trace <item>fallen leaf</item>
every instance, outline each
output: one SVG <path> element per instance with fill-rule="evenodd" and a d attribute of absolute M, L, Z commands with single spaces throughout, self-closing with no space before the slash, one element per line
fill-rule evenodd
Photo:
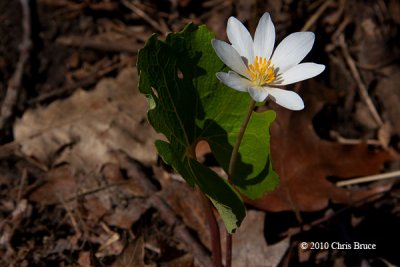
<path fill-rule="evenodd" d="M 137 81 L 137 72 L 135 68 L 127 68 L 122 71 L 116 79 L 108 78 L 102 79 L 93 91 L 78 90 L 68 99 L 53 102 L 49 106 L 36 109 L 31 109 L 25 112 L 20 120 L 15 123 L 14 128 L 15 142 L 20 144 L 21 153 L 47 167 L 66 162 L 78 169 L 88 173 L 97 170 L 106 163 L 117 163 L 118 161 L 113 155 L 112 151 L 122 150 L 128 155 L 146 165 L 150 165 L 156 161 L 157 155 L 154 146 L 156 135 L 154 131 L 148 124 L 145 118 L 145 114 L 147 110 L 147 102 L 143 96 L 139 94 L 136 87 Z"/>
<path fill-rule="evenodd" d="M 69 198 L 74 196 L 78 194 L 78 186 L 79 182 L 76 177 L 74 177 L 70 168 L 68 165 L 64 165 L 57 168 L 53 169 L 48 172 L 46 183 L 39 187 L 30 194 L 29 200 L 32 201 L 41 203 L 43 205 L 50 205 L 58 203 L 61 201 L 65 201 Z M 82 188 L 82 185 L 79 187 Z"/>
<path fill-rule="evenodd" d="M 80 199 L 86 211 L 86 220 L 96 223 L 98 223 L 100 219 L 110 225 L 125 229 L 130 229 L 133 223 L 135 223 L 149 207 L 149 202 L 142 199 L 152 194 L 149 190 L 141 186 L 141 180 L 149 178 L 132 163 L 127 171 L 127 177 L 123 177 L 119 166 L 115 164 L 106 164 L 102 170 L 101 175 L 91 175 L 83 176 L 74 174 L 73 168 L 69 165 L 65 164 L 49 171 L 46 182 L 35 190 L 30 195 L 29 200 L 45 205 L 49 205 L 61 203 L 67 208 L 73 210 L 76 208 L 76 201 L 69 201 Z M 126 164 L 121 163 L 126 169 Z"/>
<path fill-rule="evenodd" d="M 271 125 L 271 140 L 272 158 L 275 168 L 281 179 L 281 183 L 276 190 L 257 200 L 248 202 L 263 210 L 276 211 L 294 210 L 301 211 L 317 211 L 325 208 L 330 200 L 339 203 L 350 203 L 378 192 L 380 188 L 369 188 L 354 190 L 338 187 L 333 183 L 327 180 L 328 177 L 349 178 L 374 174 L 378 174 L 384 162 L 393 158 L 388 150 L 372 151 L 366 144 L 348 145 L 332 142 L 320 139 L 313 129 L 312 120 L 315 115 L 323 106 L 323 102 L 317 99 L 316 95 L 321 95 L 322 86 L 316 82 L 310 81 L 303 85 L 309 92 L 299 93 L 304 96 L 306 107 L 304 111 L 298 112 L 289 111 L 274 105 L 274 108 L 278 113 L 276 122 Z"/>
<path fill-rule="evenodd" d="M 116 261 L 110 266 L 113 267 L 143 267 L 145 266 L 144 259 L 145 254 L 144 251 L 144 241 L 142 236 L 140 236 L 126 246 L 120 255 L 118 255 Z"/>
<path fill-rule="evenodd" d="M 62 36 L 57 39 L 56 42 L 61 45 L 79 47 L 89 48 L 102 51 L 121 52 L 137 53 L 138 49 L 142 47 L 140 45 L 135 37 L 126 36 L 118 33 L 112 32 L 107 32 L 88 37 L 76 36 Z"/>
<path fill-rule="evenodd" d="M 80 266 L 85 267 L 91 267 L 90 260 L 90 252 L 86 251 L 81 251 L 79 254 L 78 263 Z"/>
<path fill-rule="evenodd" d="M 210 248 L 211 248 L 211 238 L 209 234 L 208 221 L 207 223 L 206 214 L 204 210 L 203 201 L 199 191 L 190 187 L 184 182 L 171 179 L 169 175 L 163 175 L 163 171 L 160 167 L 154 171 L 156 171 L 156 175 L 162 185 L 161 197 L 166 200 L 168 204 L 187 226 L 195 230 L 203 244 Z"/>
<path fill-rule="evenodd" d="M 163 263 L 163 266 L 183 267 L 192 267 L 197 265 L 193 265 L 193 257 L 191 254 L 187 253 L 170 261 L 166 262 Z"/>
<path fill-rule="evenodd" d="M 264 230 L 265 212 L 253 210 L 248 210 L 247 215 L 241 226 L 233 236 L 232 257 L 232 267 L 251 266 L 258 266 L 262 267 L 273 266 L 278 266 L 289 247 L 289 238 L 286 238 L 272 245 L 267 244 L 264 234 Z"/>
<path fill-rule="evenodd" d="M 398 93 L 398 86 L 400 82 L 400 68 L 396 65 L 392 65 L 394 66 L 389 66 L 382 70 L 385 72 L 386 76 L 378 80 L 378 83 L 376 87 L 376 91 L 377 95 L 381 98 L 383 107 L 384 107 L 387 118 L 390 123 L 392 127 L 392 132 L 398 136 L 400 136 L 400 123 L 399 119 L 400 115 L 400 105 L 399 107 L 400 96 Z"/>
<path fill-rule="evenodd" d="M 149 207 L 149 203 L 140 198 L 136 198 L 134 199 L 129 199 L 125 205 L 119 205 L 113 209 L 111 213 L 104 217 L 104 221 L 109 225 L 116 226 L 120 228 L 129 230 L 132 226 L 132 224 L 136 222 L 142 215 L 142 214 L 146 212 Z"/>

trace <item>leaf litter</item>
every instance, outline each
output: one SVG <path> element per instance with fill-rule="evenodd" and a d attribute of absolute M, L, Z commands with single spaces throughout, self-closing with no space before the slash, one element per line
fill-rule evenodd
<path fill-rule="evenodd" d="M 392 159 L 392 152 L 385 150 L 372 151 L 366 144 L 361 143 L 357 145 L 342 144 L 325 140 L 321 140 L 313 130 L 312 119 L 324 103 L 315 97 L 314 87 L 321 92 L 324 88 L 314 82 L 307 82 L 302 85 L 308 89 L 304 94 L 307 108 L 304 112 L 288 112 L 278 107 L 273 108 L 278 110 L 277 123 L 271 128 L 271 146 L 276 169 L 281 178 L 281 183 L 277 190 L 256 201 L 249 201 L 254 205 L 265 210 L 276 211 L 294 210 L 301 211 L 316 211 L 326 208 L 330 200 L 337 203 L 351 203 L 387 189 L 379 187 L 350 190 L 338 187 L 326 178 L 333 177 L 342 179 L 368 175 L 378 173 L 386 161 Z"/>
<path fill-rule="evenodd" d="M 135 68 L 127 68 L 121 72 L 115 80 L 108 78 L 101 80 L 93 91 L 78 90 L 68 99 L 53 102 L 49 106 L 27 111 L 14 125 L 15 142 L 20 144 L 21 153 L 28 157 L 41 163 L 47 168 L 65 163 L 72 165 L 79 170 L 87 172 L 101 168 L 106 163 L 117 163 L 113 155 L 113 151 L 123 151 L 137 160 L 148 166 L 155 163 L 157 156 L 153 143 L 156 135 L 145 119 L 144 113 L 147 109 L 147 104 L 137 90 L 131 90 L 137 82 L 137 72 Z"/>
<path fill-rule="evenodd" d="M 30 105 L 17 104 L 16 109 L 23 116 L 1 133 L 0 164 L 0 264 L 6 266 L 105 266 L 156 266 L 209 266 L 209 236 L 197 193 L 178 180 L 169 168 L 159 162 L 152 145 L 157 136 L 148 126 L 145 115 L 147 104 L 137 93 L 135 69 L 129 66 L 135 61 L 135 51 L 152 32 L 164 34 L 166 29 L 180 30 L 189 21 L 205 22 L 216 31 L 219 40 L 224 38 L 226 18 L 235 13 L 254 29 L 261 10 L 268 10 L 277 22 L 278 38 L 301 27 L 321 7 L 321 2 L 291 1 L 242 1 L 238 4 L 221 1 L 209 1 L 199 4 L 194 1 L 180 1 L 159 6 L 146 1 L 124 2 L 126 9 L 112 1 L 78 4 L 68 1 L 38 1 L 44 47 L 38 53 L 40 69 L 31 73 L 36 86 L 23 97 Z M 268 259 L 270 265 L 327 262 L 343 265 L 350 260 L 399 265 L 398 253 L 388 246 L 389 240 L 398 240 L 398 184 L 390 181 L 340 188 L 335 186 L 334 181 L 398 169 L 399 131 L 398 112 L 398 48 L 393 40 L 398 32 L 398 1 L 377 1 L 368 6 L 362 1 L 332 1 L 311 27 L 321 38 L 316 41 L 316 53 L 310 57 L 322 56 L 329 67 L 325 77 L 302 84 L 300 93 L 305 96 L 307 109 L 304 113 L 288 114 L 274 106 L 279 124 L 274 125 L 271 136 L 277 140 L 272 150 L 275 167 L 283 180 L 277 192 L 269 194 L 254 204 L 258 211 L 251 210 L 243 225 L 244 234 L 238 233 L 234 244 L 235 254 L 250 267 Z M 2 36 L 0 52 L 1 91 L 12 73 L 17 60 L 18 33 L 19 16 L 14 16 L 17 6 L 10 4 L 3 14 L 9 18 L 11 30 L 0 25 Z M 303 240 L 314 241 L 319 240 L 362 240 L 381 243 L 376 253 L 344 254 L 339 251 L 300 253 L 296 245 Z M 337 41 L 342 33 L 361 80 L 386 126 L 380 126 L 372 119 L 369 108 L 359 95 L 358 87 Z M 202 148 L 204 164 L 216 165 L 206 148 Z M 281 246 L 274 256 L 266 257 L 275 251 L 270 246 Z M 279 236 L 274 240 L 268 240 L 269 235 Z M 31 108 L 39 102 L 45 106 Z M 95 66 L 87 73 L 86 66 Z M 62 94 L 50 94 L 59 89 Z M 251 252 L 258 252 L 255 257 L 250 257 Z M 5 10 L 4 2 L 0 9 Z"/>

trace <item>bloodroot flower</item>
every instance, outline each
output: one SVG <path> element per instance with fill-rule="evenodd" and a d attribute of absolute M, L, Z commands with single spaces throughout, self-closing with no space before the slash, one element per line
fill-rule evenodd
<path fill-rule="evenodd" d="M 255 102 L 263 102 L 268 96 L 278 104 L 288 109 L 295 110 L 300 110 L 304 108 L 304 104 L 300 96 L 295 92 L 276 88 L 314 77 L 319 74 L 325 69 L 324 65 L 309 62 L 299 64 L 310 51 L 313 45 L 315 37 L 313 32 L 299 32 L 293 33 L 286 37 L 277 47 L 273 53 L 275 38 L 275 28 L 268 12 L 261 17 L 255 33 L 254 42 L 249 32 L 240 21 L 233 17 L 229 18 L 227 26 L 227 34 L 231 45 L 225 42 L 218 40 L 212 40 L 212 45 L 219 58 L 232 70 L 227 73 L 219 72 L 216 75 L 219 80 L 226 85 L 236 90 L 249 93 Z"/>

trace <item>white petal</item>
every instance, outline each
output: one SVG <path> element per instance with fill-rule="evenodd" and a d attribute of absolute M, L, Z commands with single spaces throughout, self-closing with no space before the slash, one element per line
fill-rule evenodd
<path fill-rule="evenodd" d="M 270 16 L 269 13 L 264 13 L 259 22 L 255 32 L 254 41 L 254 55 L 263 57 L 269 60 L 271 56 L 273 49 L 275 41 L 275 28 Z"/>
<path fill-rule="evenodd" d="M 321 64 L 311 63 L 301 63 L 291 68 L 282 74 L 279 78 L 279 85 L 285 85 L 308 79 L 316 76 L 320 74 L 325 68 L 325 66 Z"/>
<path fill-rule="evenodd" d="M 269 94 L 273 99 L 276 103 L 288 109 L 293 110 L 302 110 L 304 107 L 304 103 L 300 96 L 296 93 L 292 91 L 285 90 L 276 88 L 268 88 L 267 90 Z"/>
<path fill-rule="evenodd" d="M 251 36 L 249 32 L 241 22 L 234 17 L 229 17 L 227 25 L 227 34 L 228 38 L 232 45 L 237 51 L 240 55 L 246 58 L 249 62 L 253 62 L 253 41 Z"/>
<path fill-rule="evenodd" d="M 284 39 L 278 46 L 275 51 L 271 59 L 272 63 L 274 64 L 275 68 L 279 68 L 279 73 L 283 73 L 303 60 L 306 55 L 308 54 L 312 47 L 315 39 L 314 33 L 310 32 L 297 32 L 291 34 Z"/>
<path fill-rule="evenodd" d="M 212 41 L 212 45 L 216 53 L 221 60 L 230 68 L 234 71 L 246 77 L 250 77 L 247 71 L 247 67 L 238 53 L 231 45 L 225 42 L 219 40 L 213 39 Z"/>
<path fill-rule="evenodd" d="M 248 80 L 243 78 L 234 72 L 231 71 L 227 73 L 222 72 L 218 72 L 216 75 L 219 80 L 223 83 L 229 87 L 242 92 L 247 92 L 249 87 L 250 85 L 251 87 L 251 82 Z"/>
<path fill-rule="evenodd" d="M 254 101 L 259 102 L 263 102 L 266 98 L 268 96 L 268 92 L 263 88 L 249 88 L 248 91 L 250 95 L 253 99 Z"/>

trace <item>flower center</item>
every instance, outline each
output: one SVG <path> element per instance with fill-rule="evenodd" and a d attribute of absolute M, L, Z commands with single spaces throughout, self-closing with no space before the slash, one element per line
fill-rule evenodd
<path fill-rule="evenodd" d="M 256 56 L 253 64 L 249 64 L 247 70 L 251 78 L 251 81 L 255 82 L 258 86 L 262 86 L 268 84 L 269 84 L 274 81 L 276 77 L 275 74 L 273 65 L 271 65 L 271 61 L 269 59 L 267 62 L 266 58 Z"/>

